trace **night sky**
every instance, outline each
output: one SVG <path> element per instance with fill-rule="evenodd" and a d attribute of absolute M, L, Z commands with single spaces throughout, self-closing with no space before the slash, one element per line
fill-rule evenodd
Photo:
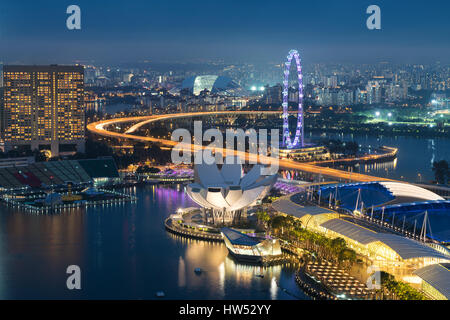
<path fill-rule="evenodd" d="M 281 1 L 247 0 L 234 1 L 196 0 L 167 0 L 87 1 L 41 0 L 37 1 L 19 0 L 2 0 L 0 4 L 0 61 L 7 63 L 67 63 L 75 60 L 111 63 L 134 62 L 145 60 L 183 62 L 208 59 L 222 59 L 239 62 L 266 62 L 282 60 L 288 51 L 293 48 L 298 49 L 304 58 L 312 62 L 375 62 L 383 60 L 398 62 L 426 63 L 435 61 L 450 62 L 450 0 L 373 1 L 337 0 L 318 1 L 310 0 Z M 372 4 L 380 5 L 382 15 L 382 30 L 369 31 L 366 27 L 366 8 Z M 74 3 L 81 7 L 82 30 L 70 31 L 66 28 L 66 7 Z"/>

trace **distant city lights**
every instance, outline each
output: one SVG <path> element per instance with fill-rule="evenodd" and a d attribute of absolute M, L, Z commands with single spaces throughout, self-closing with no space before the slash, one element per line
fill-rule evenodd
<path fill-rule="evenodd" d="M 249 89 L 252 91 L 264 91 L 265 89 L 265 87 L 264 86 L 256 87 L 258 86 L 253 86 Z"/>

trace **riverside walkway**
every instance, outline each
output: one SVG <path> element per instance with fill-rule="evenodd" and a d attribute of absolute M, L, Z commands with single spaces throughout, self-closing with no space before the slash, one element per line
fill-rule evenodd
<path fill-rule="evenodd" d="M 186 228 L 181 226 L 174 222 L 171 218 L 167 218 L 164 223 L 165 227 L 169 232 L 190 238 L 208 241 L 223 242 L 223 238 L 221 233 L 210 233 Z"/>

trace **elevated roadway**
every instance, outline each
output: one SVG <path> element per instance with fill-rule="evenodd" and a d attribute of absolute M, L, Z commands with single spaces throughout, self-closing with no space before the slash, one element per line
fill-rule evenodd
<path fill-rule="evenodd" d="M 144 142 L 151 142 L 159 144 L 163 146 L 172 147 L 180 142 L 147 136 L 141 136 L 133 134 L 141 127 L 149 123 L 166 120 L 194 117 L 227 115 L 270 114 L 274 115 L 278 114 L 281 115 L 281 111 L 215 111 L 213 112 L 179 113 L 171 114 L 133 117 L 117 118 L 104 120 L 88 124 L 87 129 L 91 132 L 105 137 Z M 315 165 L 307 163 L 300 163 L 293 160 L 285 159 L 278 159 L 279 167 L 283 169 L 298 170 L 314 174 L 320 174 L 327 177 L 336 178 L 348 181 L 366 182 L 375 181 L 391 181 L 393 180 L 363 174 L 344 171 Z M 252 154 L 252 153 L 223 149 L 222 151 L 224 155 L 232 153 L 249 161 L 257 161 L 268 164 L 273 162 L 274 158 Z M 118 124 L 123 124 L 126 123 L 134 123 L 125 133 L 110 131 L 108 127 Z M 200 149 L 212 149 L 207 146 L 202 146 L 191 144 L 191 150 L 194 152 Z"/>

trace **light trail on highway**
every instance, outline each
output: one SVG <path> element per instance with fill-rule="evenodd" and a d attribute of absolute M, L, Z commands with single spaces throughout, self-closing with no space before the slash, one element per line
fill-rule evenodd
<path fill-rule="evenodd" d="M 173 147 L 180 143 L 179 142 L 160 138 L 139 136 L 131 134 L 144 125 L 154 122 L 159 121 L 181 118 L 227 115 L 242 115 L 255 114 L 255 111 L 215 111 L 211 112 L 206 112 L 184 113 L 130 117 L 109 119 L 91 123 L 87 125 L 87 129 L 91 132 L 105 137 L 143 142 L 150 142 L 160 144 L 164 146 Z M 351 181 L 363 182 L 378 181 L 392 181 L 394 180 L 329 168 L 306 163 L 300 163 L 293 160 L 285 159 L 277 159 L 267 156 L 263 156 L 246 152 L 238 151 L 224 148 L 222 150 L 223 156 L 232 153 L 249 161 L 258 162 L 265 164 L 269 164 L 277 160 L 279 167 L 284 169 L 297 170 L 314 174 L 320 174 L 324 176 Z M 124 133 L 109 131 L 105 128 L 109 126 L 116 124 L 130 123 L 131 122 L 137 122 Z M 207 149 L 217 151 L 215 148 L 191 144 L 191 149 L 194 152 Z M 258 111 L 256 114 L 281 115 L 281 111 Z"/>

